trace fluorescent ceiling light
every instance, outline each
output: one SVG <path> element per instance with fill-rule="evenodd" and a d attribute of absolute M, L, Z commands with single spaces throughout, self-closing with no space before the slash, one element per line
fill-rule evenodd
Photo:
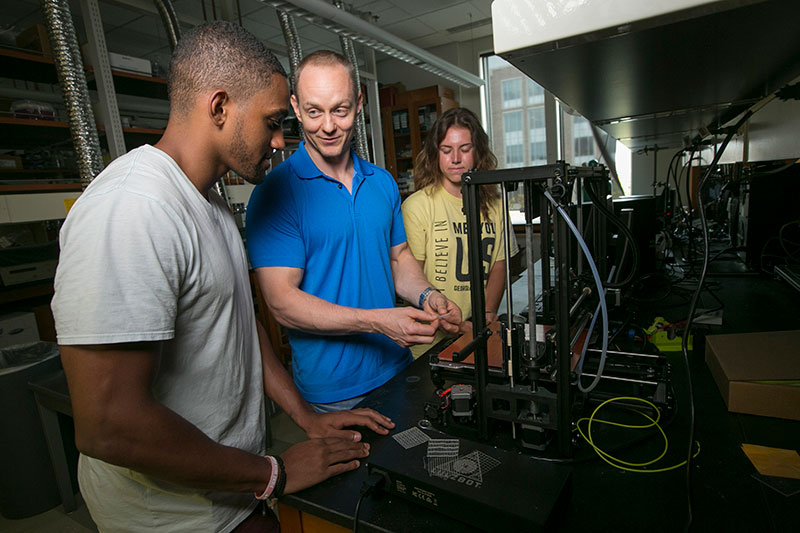
<path fill-rule="evenodd" d="M 483 86 L 484 80 L 446 61 L 431 53 L 408 42 L 344 10 L 339 9 L 324 0 L 259 0 L 264 3 L 295 16 L 303 18 L 316 25 L 343 36 L 351 38 L 364 45 L 421 68 L 464 87 L 470 88 Z"/>

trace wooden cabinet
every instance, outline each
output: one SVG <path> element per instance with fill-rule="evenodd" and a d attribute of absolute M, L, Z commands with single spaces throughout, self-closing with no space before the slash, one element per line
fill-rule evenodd
<path fill-rule="evenodd" d="M 400 93 L 394 106 L 382 108 L 386 168 L 397 181 L 401 194 L 405 196 L 413 192 L 413 172 L 414 162 L 422 148 L 425 138 L 436 120 L 444 111 L 459 106 L 453 99 L 453 93 L 451 89 L 440 86 L 432 86 L 426 88 Z"/>

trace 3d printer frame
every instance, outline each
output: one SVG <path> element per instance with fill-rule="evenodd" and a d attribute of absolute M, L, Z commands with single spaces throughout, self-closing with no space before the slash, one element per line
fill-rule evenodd
<path fill-rule="evenodd" d="M 571 363 L 573 345 L 593 315 L 582 307 L 592 292 L 575 281 L 584 264 L 581 250 L 574 248 L 568 223 L 557 211 L 559 206 L 568 210 L 576 188 L 578 213 L 582 208 L 582 189 L 588 181 L 600 188 L 602 199 L 610 192 L 607 169 L 603 166 L 573 167 L 563 162 L 524 168 L 467 172 L 462 179 L 462 194 L 467 225 L 469 273 L 472 309 L 485 309 L 484 270 L 482 263 L 479 189 L 485 185 L 501 185 L 505 228 L 511 228 L 508 212 L 508 192 L 521 182 L 524 192 L 529 311 L 526 324 L 513 319 L 510 272 L 507 260 L 506 299 L 508 303 L 507 318 L 501 325 L 503 361 L 501 369 L 488 367 L 487 338 L 491 335 L 483 313 L 472 313 L 474 339 L 448 362 L 440 361 L 436 355 L 431 355 L 432 379 L 442 382 L 445 378 L 468 387 L 457 385 L 450 391 L 446 409 L 430 403 L 425 416 L 445 431 L 486 442 L 490 440 L 490 423 L 509 423 L 513 440 L 519 439 L 526 448 L 543 451 L 554 440 L 556 455 L 567 458 L 573 455 L 572 423 L 576 400 L 586 400 L 586 395 L 575 396 Z M 664 405 L 669 403 L 669 366 L 662 356 L 608 351 L 619 360 L 613 365 L 621 374 L 605 377 L 603 390 L 596 391 L 599 398 L 618 395 L 617 385 L 647 387 L 649 396 Z M 533 219 L 540 213 L 542 292 L 542 313 L 537 318 L 535 277 L 533 273 Z M 597 217 L 590 238 L 601 276 L 608 277 L 606 259 L 607 237 L 605 219 Z M 552 328 L 542 337 L 536 320 L 547 321 Z M 458 363 L 474 351 L 475 363 L 471 366 Z M 505 231 L 506 250 L 510 249 L 510 233 Z M 578 216 L 579 232 L 583 216 Z M 550 277 L 551 265 L 556 279 Z"/>

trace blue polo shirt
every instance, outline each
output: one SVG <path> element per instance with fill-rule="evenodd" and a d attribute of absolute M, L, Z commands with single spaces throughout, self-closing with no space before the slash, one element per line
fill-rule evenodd
<path fill-rule="evenodd" d="M 366 309 L 395 307 L 395 291 L 390 262 L 390 248 L 406 241 L 397 185 L 388 172 L 359 158 L 353 152 L 354 173 L 351 193 L 338 181 L 321 173 L 308 154 L 302 141 L 299 150 L 268 174 L 264 182 L 253 190 L 247 210 L 246 229 L 247 247 L 252 267 L 292 267 L 304 270 L 300 290 L 338 305 Z M 289 338 L 292 349 L 292 366 L 295 384 L 306 400 L 315 403 L 332 403 L 361 395 L 387 382 L 413 360 L 408 349 L 399 347 L 386 336 L 377 334 L 317 335 L 290 329 Z"/>

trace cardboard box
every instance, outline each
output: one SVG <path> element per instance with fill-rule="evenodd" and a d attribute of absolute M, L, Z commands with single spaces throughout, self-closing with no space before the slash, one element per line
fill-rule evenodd
<path fill-rule="evenodd" d="M 800 330 L 787 331 L 720 335 L 714 335 L 706 337 L 706 362 L 722 394 L 729 411 L 733 412 L 789 419 L 800 420 L 800 348 Z"/>
<path fill-rule="evenodd" d="M 40 340 L 38 330 L 35 314 L 30 312 L 16 312 L 0 316 L 0 348 L 4 348 L 9 346 L 34 342 Z"/>
<path fill-rule="evenodd" d="M 41 52 L 46 56 L 52 56 L 52 52 L 46 27 L 41 24 L 37 24 L 28 28 L 16 36 L 16 45 L 20 48 Z"/>

